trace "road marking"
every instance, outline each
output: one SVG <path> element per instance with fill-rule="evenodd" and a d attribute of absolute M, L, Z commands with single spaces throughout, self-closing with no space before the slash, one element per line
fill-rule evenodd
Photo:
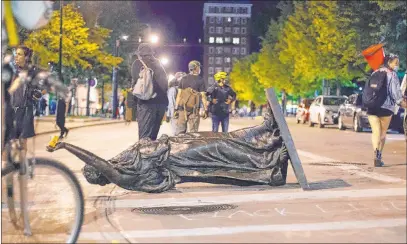
<path fill-rule="evenodd" d="M 231 235 L 235 234 L 244 233 L 269 232 L 276 232 L 321 231 L 337 230 L 383 228 L 389 228 L 393 227 L 406 226 L 406 218 L 400 218 L 396 219 L 385 219 L 358 221 L 323 222 L 317 223 L 286 224 L 280 225 L 253 225 L 243 226 L 221 227 L 209 227 L 185 229 L 165 229 L 136 231 L 123 231 L 122 233 L 110 232 L 104 232 L 103 235 L 99 232 L 82 232 L 79 239 L 86 240 L 105 240 L 104 234 L 113 239 L 123 239 L 123 235 L 127 238 L 157 238 L 180 237 L 203 236 Z"/>
<path fill-rule="evenodd" d="M 388 183 L 406 183 L 406 180 L 381 174 L 375 172 L 371 172 L 367 171 L 364 169 L 354 165 L 339 165 L 333 164 L 331 165 L 335 167 L 349 172 L 353 174 L 356 174 L 362 177 L 365 177 Z M 324 162 L 329 164 L 331 162 L 340 162 L 340 160 L 333 159 L 331 158 L 325 157 L 308 152 L 300 150 L 297 150 L 298 154 L 305 157 L 310 158 L 317 162 Z"/>

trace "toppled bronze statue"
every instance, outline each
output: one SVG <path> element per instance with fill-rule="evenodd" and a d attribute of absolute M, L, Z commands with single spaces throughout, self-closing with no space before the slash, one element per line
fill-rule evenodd
<path fill-rule="evenodd" d="M 155 193 L 170 190 L 178 183 L 195 181 L 196 182 L 207 182 L 227 184 L 239 184 L 246 183 L 276 186 L 284 185 L 286 180 L 288 161 L 289 157 L 276 123 L 270 109 L 261 125 L 243 129 L 228 133 L 219 133 L 207 132 L 189 133 L 173 137 L 163 136 L 157 140 L 143 139 L 110 160 L 105 160 L 90 152 L 65 142 L 59 142 L 53 147 L 46 147 L 50 152 L 61 149 L 67 150 L 86 163 L 83 173 L 89 183 L 103 185 L 113 183 L 125 189 Z"/>

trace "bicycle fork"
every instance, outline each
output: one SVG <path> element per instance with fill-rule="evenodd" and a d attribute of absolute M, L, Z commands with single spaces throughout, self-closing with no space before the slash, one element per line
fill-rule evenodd
<path fill-rule="evenodd" d="M 27 189 L 27 181 L 29 176 L 28 171 L 28 160 L 25 159 L 20 170 L 19 178 L 21 205 L 21 212 L 23 220 L 24 228 L 24 233 L 27 237 L 32 235 L 32 233 L 29 220 L 28 208 Z"/>

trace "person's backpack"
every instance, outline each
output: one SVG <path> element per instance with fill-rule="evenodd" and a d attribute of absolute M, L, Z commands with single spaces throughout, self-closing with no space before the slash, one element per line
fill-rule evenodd
<path fill-rule="evenodd" d="M 363 93 L 362 98 L 363 107 L 372 109 L 379 108 L 383 105 L 387 97 L 388 92 L 387 85 L 387 69 L 383 68 L 374 72 L 366 83 L 365 86 Z"/>
<path fill-rule="evenodd" d="M 184 111 L 189 112 L 197 112 L 199 109 L 199 92 L 198 92 L 191 88 L 185 88 L 187 89 L 183 89 L 180 95 L 180 99 L 178 105 L 184 108 Z"/>
<path fill-rule="evenodd" d="M 142 100 L 149 100 L 153 98 L 157 95 L 154 91 L 154 87 L 153 78 L 154 74 L 153 70 L 148 67 L 147 66 L 142 60 L 140 56 L 139 55 L 139 59 L 143 66 L 140 71 L 138 80 L 133 89 L 132 94 L 138 98 Z"/>

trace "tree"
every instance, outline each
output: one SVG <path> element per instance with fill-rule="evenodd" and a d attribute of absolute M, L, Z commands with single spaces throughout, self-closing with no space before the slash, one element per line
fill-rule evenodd
<path fill-rule="evenodd" d="M 257 61 L 258 57 L 258 53 L 252 53 L 252 54 L 241 59 L 234 63 L 232 72 L 230 74 L 231 85 L 237 94 L 237 98 L 240 100 L 248 101 L 250 100 L 257 104 L 265 104 L 266 100 L 264 89 L 264 87 L 258 80 L 251 70 L 251 65 Z"/>
<path fill-rule="evenodd" d="M 120 63 L 123 59 L 114 57 L 102 51 L 100 45 L 89 40 L 89 28 L 85 28 L 85 23 L 81 15 L 76 10 L 72 3 L 63 7 L 64 20 L 63 23 L 63 51 L 62 62 L 65 67 L 78 68 L 84 69 L 91 66 L 92 61 L 94 64 L 99 63 L 105 67 L 111 67 Z M 58 63 L 59 57 L 59 40 L 60 18 L 59 11 L 54 11 L 51 21 L 46 27 L 31 33 L 25 43 L 29 47 L 33 50 L 37 57 L 38 64 L 43 67 L 47 67 L 48 63 L 51 62 Z M 110 31 L 106 29 L 100 29 L 100 36 L 106 36 Z"/>

